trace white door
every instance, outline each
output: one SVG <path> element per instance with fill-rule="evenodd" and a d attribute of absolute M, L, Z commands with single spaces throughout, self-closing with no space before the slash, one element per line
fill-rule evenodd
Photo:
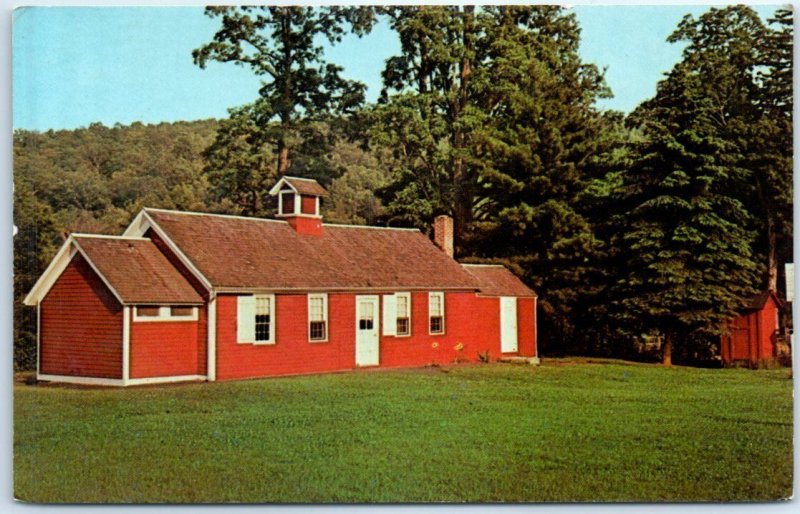
<path fill-rule="evenodd" d="M 517 308 L 516 297 L 500 297 L 500 315 L 501 337 L 501 352 L 504 353 L 518 352 Z"/>
<path fill-rule="evenodd" d="M 378 315 L 379 305 L 379 296 L 356 296 L 356 366 L 374 366 L 379 365 L 379 319 Z"/>

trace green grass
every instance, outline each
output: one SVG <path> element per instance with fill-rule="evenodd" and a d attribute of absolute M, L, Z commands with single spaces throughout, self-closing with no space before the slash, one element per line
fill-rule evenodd
<path fill-rule="evenodd" d="M 792 495 L 792 383 L 789 370 L 713 370 L 551 360 L 543 366 L 481 365 L 436 369 L 361 372 L 235 382 L 136 388 L 129 390 L 15 385 L 14 486 L 17 499 L 42 502 L 481 502 L 718 500 L 774 500 Z"/>

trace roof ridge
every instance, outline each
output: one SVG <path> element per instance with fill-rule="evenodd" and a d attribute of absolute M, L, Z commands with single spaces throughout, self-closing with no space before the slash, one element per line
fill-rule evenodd
<path fill-rule="evenodd" d="M 77 233 L 72 233 L 71 236 L 75 238 L 82 238 L 105 239 L 110 239 L 133 240 L 139 240 L 150 241 L 150 238 L 135 236 L 113 235 L 99 234 Z"/>
<path fill-rule="evenodd" d="M 327 223 L 323 223 L 322 226 L 327 226 L 349 228 L 371 229 L 382 230 L 395 230 L 402 231 L 421 232 L 419 228 L 397 227 L 386 227 L 365 225 L 345 224 Z"/>
<path fill-rule="evenodd" d="M 280 177 L 284 179 L 289 179 L 307 181 L 315 182 L 320 183 L 316 180 L 311 178 L 307 178 L 291 176 L 284 175 L 284 176 Z"/>
<path fill-rule="evenodd" d="M 144 207 L 143 210 L 151 212 L 164 212 L 178 214 L 182 214 L 198 216 L 210 216 L 246 220 L 288 224 L 287 220 L 254 217 L 217 213 L 211 213 L 192 211 L 184 211 L 172 209 L 154 208 Z"/>
<path fill-rule="evenodd" d="M 255 221 L 259 221 L 288 224 L 287 220 L 254 217 L 216 213 L 211 213 L 192 211 L 185 211 L 170 209 L 144 207 L 143 210 L 153 212 L 162 212 L 201 216 L 211 216 L 246 220 Z M 326 223 L 321 224 L 325 226 L 352 228 L 374 229 L 383 230 L 395 230 L 404 231 L 421 232 L 419 228 L 399 227 L 386 227 L 365 225 Z"/>

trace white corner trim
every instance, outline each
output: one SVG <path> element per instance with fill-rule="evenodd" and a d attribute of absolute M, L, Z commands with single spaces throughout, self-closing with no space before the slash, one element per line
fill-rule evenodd
<path fill-rule="evenodd" d="M 102 281 L 109 290 L 110 290 L 121 305 L 126 304 L 121 296 L 113 287 L 103 274 L 99 270 L 86 253 L 81 247 L 78 241 L 73 238 L 73 240 L 75 247 L 78 251 L 81 254 L 92 269 Z"/>
<path fill-rule="evenodd" d="M 136 386 L 135 385 L 157 384 L 190 381 L 196 381 L 207 380 L 207 376 L 203 375 L 182 375 L 180 376 L 175 376 L 153 377 L 129 379 L 126 385 Z"/>
<path fill-rule="evenodd" d="M 36 306 L 46 295 L 55 282 L 68 265 L 71 259 L 71 250 L 73 239 L 70 235 L 53 258 L 48 266 L 36 282 L 24 299 L 23 304 L 27 306 Z"/>
<path fill-rule="evenodd" d="M 145 210 L 143 208 L 134 218 L 129 224 L 123 232 L 123 236 L 128 237 L 141 237 L 146 232 L 149 227 L 149 223 L 144 217 Z"/>
<path fill-rule="evenodd" d="M 60 276 L 71 262 L 75 252 L 80 253 L 95 273 L 112 293 L 121 305 L 125 303 L 120 295 L 111 285 L 106 278 L 98 269 L 81 247 L 78 238 L 87 236 L 71 234 L 59 250 L 45 271 L 25 298 L 22 303 L 28 306 L 35 306 L 44 298 Z M 93 237 L 106 237 L 96 235 Z"/>
<path fill-rule="evenodd" d="M 188 381 L 199 381 L 208 379 L 205 375 L 189 375 L 141 378 L 130 379 L 126 381 L 122 379 L 116 379 L 93 377 L 43 374 L 37 374 L 37 380 L 44 381 L 66 383 L 84 385 L 111 386 L 115 386 L 119 387 L 140 385 L 168 383 Z"/>
<path fill-rule="evenodd" d="M 124 386 L 125 384 L 122 379 L 103 378 L 96 377 L 74 376 L 43 374 L 37 374 L 37 380 L 41 381 L 45 381 L 66 383 L 88 385 L 113 386 Z"/>
<path fill-rule="evenodd" d="M 36 315 L 36 348 L 37 346 L 36 355 L 36 375 L 38 376 L 40 373 L 40 367 L 41 345 L 41 302 L 37 302 L 36 307 L 37 312 Z"/>
<path fill-rule="evenodd" d="M 297 189 L 290 183 L 286 179 L 288 178 L 300 180 L 304 179 L 298 179 L 294 177 L 290 177 L 284 176 L 269 190 L 268 194 L 273 195 L 273 196 L 279 193 L 282 185 L 287 185 L 296 194 L 298 193 Z"/>
<path fill-rule="evenodd" d="M 101 239 L 130 240 L 145 241 L 150 241 L 149 238 L 139 236 L 119 235 L 94 234 L 82 233 L 71 233 L 72 237 L 76 238 Z"/>
<path fill-rule="evenodd" d="M 131 307 L 127 306 L 123 306 L 123 313 L 122 354 L 122 378 L 123 384 L 127 384 L 130 377 L 130 363 L 131 349 L 130 345 L 131 335 L 131 317 L 130 315 Z"/>
<path fill-rule="evenodd" d="M 209 292 L 213 288 L 210 282 L 191 261 L 169 237 L 163 229 L 147 214 L 146 210 L 143 209 L 140 214 L 148 224 L 141 226 L 146 226 L 145 231 L 151 227 L 156 233 L 167 245 L 192 274 L 201 282 Z"/>
<path fill-rule="evenodd" d="M 538 323 L 537 304 L 538 298 L 534 296 L 533 308 L 534 320 L 534 348 L 535 356 L 538 360 L 539 357 L 538 346 Z"/>
<path fill-rule="evenodd" d="M 216 327 L 217 323 L 216 296 L 211 296 L 208 303 L 207 314 L 207 367 L 206 372 L 209 381 L 216 381 Z"/>
<path fill-rule="evenodd" d="M 308 214 L 300 212 L 294 212 L 296 213 L 282 214 L 278 213 L 275 217 L 284 218 L 303 218 L 318 219 L 322 219 L 322 216 L 318 215 Z"/>

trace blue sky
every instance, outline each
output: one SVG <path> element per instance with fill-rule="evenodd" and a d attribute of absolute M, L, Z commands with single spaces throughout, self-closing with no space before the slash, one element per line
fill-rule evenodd
<path fill-rule="evenodd" d="M 219 22 L 204 16 L 202 7 L 107 7 L 103 8 L 33 7 L 14 11 L 12 59 L 13 128 L 41 130 L 81 127 L 97 121 L 107 125 L 226 117 L 227 109 L 255 99 L 260 82 L 249 70 L 229 64 L 212 63 L 203 71 L 192 63 L 191 51 L 211 39 Z M 667 6 L 583 6 L 572 7 L 582 28 L 581 54 L 584 60 L 607 69 L 606 79 L 616 97 L 601 101 L 600 107 L 627 111 L 654 94 L 657 81 L 680 59 L 681 47 L 665 41 L 685 13 L 700 14 L 708 8 L 695 5 Z M 385 25 L 381 25 L 362 39 L 352 36 L 326 51 L 327 59 L 344 67 L 346 77 L 363 81 L 368 87 L 368 100 L 375 101 L 380 89 L 380 73 L 386 58 L 400 51 L 396 36 Z M 755 6 L 764 19 L 774 13 L 775 6 Z"/>

